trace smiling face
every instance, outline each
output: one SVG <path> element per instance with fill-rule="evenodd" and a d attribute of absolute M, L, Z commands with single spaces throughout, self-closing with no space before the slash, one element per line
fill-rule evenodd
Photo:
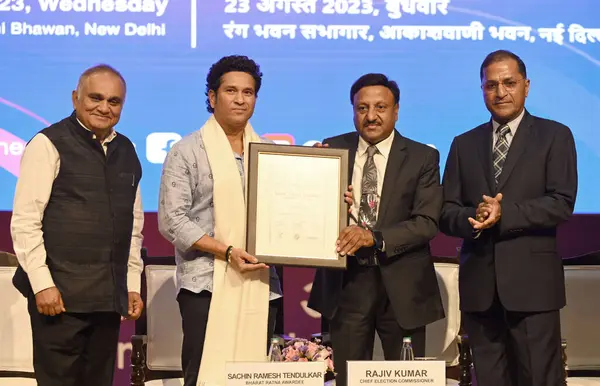
<path fill-rule="evenodd" d="M 524 78 L 519 70 L 517 61 L 511 58 L 507 58 L 490 64 L 483 70 L 482 86 L 484 101 L 487 108 L 496 122 L 504 124 L 516 118 L 523 111 L 526 99 L 529 91 L 530 81 Z"/>
<path fill-rule="evenodd" d="M 121 80 L 117 75 L 110 72 L 99 72 L 90 75 L 83 79 L 77 91 L 73 91 L 72 98 L 73 106 L 76 112 L 77 117 L 85 127 L 94 132 L 101 135 L 111 131 L 112 129 L 119 121 L 125 98 L 125 86 Z"/>
<path fill-rule="evenodd" d="M 395 101 L 392 91 L 388 87 L 378 85 L 363 87 L 355 94 L 353 102 L 354 116 L 354 124 L 356 129 L 364 140 L 371 144 L 375 144 L 387 138 L 393 132 L 398 116 L 399 106 Z"/>
<path fill-rule="evenodd" d="M 211 106 L 214 110 L 214 114 L 215 118 L 220 124 L 228 129 L 235 129 L 244 128 L 253 114 L 256 102 L 255 80 L 251 75 L 245 72 L 232 71 L 224 74 L 221 78 L 220 85 L 216 91 L 212 90 L 209 91 L 209 98 Z"/>

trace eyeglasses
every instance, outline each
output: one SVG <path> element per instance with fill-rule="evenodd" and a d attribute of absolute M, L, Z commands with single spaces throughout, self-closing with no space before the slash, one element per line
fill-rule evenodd
<path fill-rule="evenodd" d="M 511 92 L 515 91 L 518 83 L 526 79 L 522 78 L 521 79 L 515 80 L 511 79 L 502 81 L 502 82 L 489 81 L 485 83 L 481 86 L 483 90 L 487 93 L 492 93 L 498 90 L 499 85 L 502 85 L 507 92 Z"/>

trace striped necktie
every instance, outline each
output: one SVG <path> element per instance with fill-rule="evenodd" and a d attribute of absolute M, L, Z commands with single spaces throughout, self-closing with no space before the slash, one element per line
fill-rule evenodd
<path fill-rule="evenodd" d="M 507 125 L 503 125 L 498 127 L 496 131 L 498 135 L 496 143 L 493 150 L 493 160 L 495 179 L 497 185 L 508 153 L 509 147 L 508 141 L 506 137 L 507 134 L 510 133 L 510 127 Z"/>

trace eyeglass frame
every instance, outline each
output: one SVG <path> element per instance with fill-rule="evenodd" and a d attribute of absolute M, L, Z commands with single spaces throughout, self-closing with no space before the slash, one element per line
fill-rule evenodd
<path fill-rule="evenodd" d="M 495 82 L 495 84 L 493 84 L 493 89 L 490 90 L 486 89 L 487 83 L 493 81 L 489 81 L 484 84 L 481 84 L 481 87 L 484 92 L 489 93 L 497 92 L 500 85 L 502 85 L 507 92 L 510 93 L 515 91 L 515 88 L 518 83 L 522 81 L 526 81 L 529 79 L 525 78 L 521 78 L 517 80 L 510 79 L 507 81 L 514 82 L 514 86 L 508 86 L 506 85 L 506 81 L 504 80 L 500 82 Z"/>

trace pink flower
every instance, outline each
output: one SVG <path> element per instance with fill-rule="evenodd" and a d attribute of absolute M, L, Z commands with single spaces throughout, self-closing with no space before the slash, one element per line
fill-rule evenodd
<path fill-rule="evenodd" d="M 310 345 L 306 353 L 306 356 L 311 359 L 314 357 L 318 350 L 318 347 L 315 345 L 311 346 Z"/>
<path fill-rule="evenodd" d="M 318 341 L 316 342 L 301 338 L 297 338 L 287 342 L 283 350 L 284 362 L 299 362 L 322 361 L 326 371 L 333 372 L 333 360 L 332 362 L 333 350 L 329 347 L 325 347 Z"/>
<path fill-rule="evenodd" d="M 286 361 L 292 361 L 293 359 L 294 358 L 299 356 L 299 354 L 297 350 L 291 349 L 288 351 L 287 352 L 285 358 Z"/>

